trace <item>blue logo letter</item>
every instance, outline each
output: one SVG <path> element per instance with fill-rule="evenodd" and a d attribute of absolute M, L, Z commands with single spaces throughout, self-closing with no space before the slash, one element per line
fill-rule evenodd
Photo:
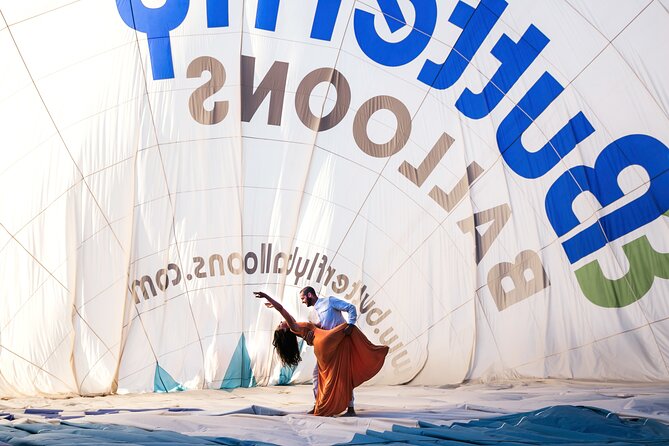
<path fill-rule="evenodd" d="M 375 15 L 357 8 L 354 13 L 354 28 L 357 41 L 363 52 L 374 61 L 385 66 L 401 66 L 415 59 L 426 47 L 435 28 L 437 11 L 435 0 L 411 0 L 415 10 L 415 22 L 412 30 L 406 38 L 399 42 L 394 43 L 385 41 L 379 36 L 374 27 Z M 391 2 L 379 2 L 380 7 L 385 8 L 382 12 L 388 17 L 387 22 L 391 30 L 397 29 L 397 20 L 393 20 L 393 14 L 397 14 L 399 8 Z"/>
<path fill-rule="evenodd" d="M 648 190 L 642 195 L 599 219 L 594 223 L 564 242 L 563 247 L 571 264 L 605 246 L 606 243 L 617 239 L 640 227 L 653 221 L 665 213 L 669 208 L 669 148 L 656 139 L 646 135 L 629 135 L 612 142 L 599 154 L 593 168 L 582 166 L 573 167 L 556 180 L 547 193 L 545 205 L 549 220 L 558 237 L 566 234 L 580 224 L 572 208 L 573 201 L 584 191 L 591 192 L 603 208 L 623 198 L 625 194 L 618 183 L 618 176 L 628 166 L 640 166 L 646 171 L 650 180 Z"/>
<path fill-rule="evenodd" d="M 450 87 L 458 80 L 481 45 L 492 29 L 507 6 L 507 2 L 503 0 L 482 0 L 475 9 L 460 0 L 449 18 L 449 22 L 457 26 L 463 30 L 461 34 L 443 64 L 437 64 L 429 60 L 425 62 L 418 78 L 421 82 L 440 90 L 444 90 Z"/>
<path fill-rule="evenodd" d="M 136 30 L 147 34 L 153 76 L 153 80 L 169 79 L 174 78 L 174 73 L 169 32 L 179 26 L 185 18 L 189 7 L 189 0 L 166 0 L 165 4 L 158 8 L 148 8 L 139 0 L 116 0 L 117 8 L 124 22 L 130 27 Z"/>
<path fill-rule="evenodd" d="M 506 162 L 518 175 L 533 179 L 543 176 L 557 164 L 559 160 L 573 150 L 576 145 L 593 133 L 594 129 L 583 113 L 579 112 L 538 151 L 534 152 L 528 151 L 522 143 L 522 136 L 536 118 L 561 94 L 564 88 L 546 71 L 504 119 L 498 128 L 497 135 L 498 147 Z"/>
<path fill-rule="evenodd" d="M 502 64 L 480 94 L 475 94 L 467 87 L 456 102 L 456 108 L 471 119 L 480 119 L 488 115 L 499 103 L 503 97 L 532 63 L 550 40 L 533 25 L 530 26 L 518 43 L 515 43 L 504 33 L 491 52 Z"/>

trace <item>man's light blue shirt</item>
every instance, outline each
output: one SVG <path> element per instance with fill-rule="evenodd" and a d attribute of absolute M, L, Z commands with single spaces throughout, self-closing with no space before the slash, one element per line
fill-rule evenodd
<path fill-rule="evenodd" d="M 355 324 L 357 320 L 357 312 L 356 307 L 352 304 L 332 296 L 327 297 L 322 297 L 318 298 L 313 307 L 318 315 L 318 325 L 323 329 L 330 330 L 343 323 L 347 322 L 344 318 L 341 313 L 346 311 L 348 318 L 348 324 Z"/>

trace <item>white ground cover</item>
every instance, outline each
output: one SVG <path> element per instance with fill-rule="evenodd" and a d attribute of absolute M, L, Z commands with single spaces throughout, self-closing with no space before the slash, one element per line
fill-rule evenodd
<path fill-rule="evenodd" d="M 642 384 L 544 380 L 540 381 L 466 384 L 449 388 L 405 386 L 366 386 L 356 390 L 357 417 L 316 417 L 305 414 L 312 404 L 311 387 L 306 385 L 295 386 L 240 388 L 230 391 L 203 390 L 172 393 L 153 393 L 53 399 L 36 397 L 0 400 L 0 412 L 11 413 L 17 418 L 13 421 L 1 420 L 4 423 L 37 422 L 56 422 L 67 417 L 74 422 L 119 424 L 154 430 L 165 429 L 189 435 L 234 437 L 239 439 L 265 441 L 283 445 L 325 445 L 349 441 L 355 433 L 364 433 L 367 429 L 390 430 L 393 424 L 415 426 L 419 419 L 439 424 L 534 410 L 549 406 L 564 404 L 594 406 L 625 416 L 650 418 L 669 423 L 669 386 L 660 384 Z M 24 414 L 28 408 L 62 410 L 57 418 L 46 418 L 38 414 Z M 85 411 L 127 409 L 114 414 L 85 415 Z M 169 411 L 168 408 L 192 408 L 200 411 Z M 127 410 L 153 409 L 141 412 Z"/>

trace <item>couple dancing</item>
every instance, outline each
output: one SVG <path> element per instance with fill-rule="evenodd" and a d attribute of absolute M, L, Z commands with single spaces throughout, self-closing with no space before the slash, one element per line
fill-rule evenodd
<path fill-rule="evenodd" d="M 346 415 L 355 415 L 353 403 L 353 389 L 374 376 L 382 367 L 389 348 L 372 344 L 355 325 L 357 315 L 354 305 L 333 297 L 317 298 L 313 287 L 307 287 L 300 291 L 300 298 L 305 305 L 314 308 L 318 315 L 318 322 L 297 322 L 283 306 L 267 294 L 259 291 L 254 292 L 255 297 L 267 300 L 266 306 L 277 310 L 285 320 L 275 329 L 273 344 L 284 365 L 296 366 L 301 360 L 297 337 L 303 338 L 309 345 L 313 345 L 317 363 L 314 373 L 314 394 L 316 401 L 311 413 L 321 416 L 333 416 L 347 410 Z M 343 318 L 341 311 L 347 312 L 349 319 L 348 324 Z"/>

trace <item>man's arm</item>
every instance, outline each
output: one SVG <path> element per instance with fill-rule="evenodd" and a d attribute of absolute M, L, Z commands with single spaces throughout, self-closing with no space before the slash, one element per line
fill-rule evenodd
<path fill-rule="evenodd" d="M 329 302 L 331 307 L 337 310 L 346 312 L 348 317 L 348 327 L 344 331 L 348 336 L 352 330 L 352 326 L 356 324 L 357 318 L 357 312 L 356 307 L 352 304 L 340 299 L 331 296 Z"/>

